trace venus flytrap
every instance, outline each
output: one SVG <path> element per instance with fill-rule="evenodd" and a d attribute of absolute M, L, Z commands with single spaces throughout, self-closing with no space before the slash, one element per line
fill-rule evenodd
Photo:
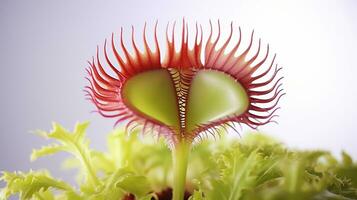
<path fill-rule="evenodd" d="M 253 42 L 253 32 L 247 47 L 241 48 L 242 35 L 239 27 L 239 39 L 235 43 L 232 39 L 233 32 L 233 24 L 231 24 L 229 36 L 219 48 L 217 44 L 221 39 L 221 27 L 218 21 L 218 35 L 214 39 L 212 24 L 210 23 L 211 31 L 204 48 L 202 44 L 204 32 L 197 24 L 194 36 L 193 47 L 189 49 L 189 31 L 187 23 L 183 20 L 181 34 L 181 43 L 177 44 L 175 36 L 175 22 L 171 32 L 171 41 L 169 37 L 169 25 L 166 30 L 166 41 L 167 47 L 164 59 L 161 59 L 161 49 L 158 44 L 156 23 L 153 42 L 155 50 L 150 49 L 146 36 L 146 24 L 143 33 L 144 50 L 140 51 L 135 43 L 133 27 L 131 40 L 133 51 L 130 55 L 123 41 L 123 29 L 121 29 L 120 40 L 121 53 L 118 53 L 113 33 L 110 46 L 115 62 L 111 60 L 107 50 L 107 41 L 103 44 L 104 59 L 100 59 L 98 48 L 96 59 L 89 63 L 88 74 L 89 85 L 85 90 L 89 100 L 93 102 L 100 114 L 105 117 L 113 117 L 117 119 L 116 123 L 125 122 L 128 130 L 132 127 L 140 126 L 144 134 L 148 132 L 156 134 L 165 138 L 172 151 L 173 165 L 173 200 L 182 200 L 184 194 L 189 153 L 193 142 L 208 134 L 216 135 L 219 127 L 234 127 L 236 123 L 243 124 L 253 128 L 272 122 L 275 115 L 276 107 L 280 98 L 283 94 L 278 73 L 281 69 L 274 64 L 275 56 L 271 58 L 271 62 L 265 66 L 269 53 L 268 44 L 262 58 L 258 59 L 262 42 L 259 40 L 257 49 L 254 53 L 251 49 Z M 227 52 L 229 43 L 233 45 L 233 49 Z M 179 51 L 174 50 L 176 45 L 181 46 Z M 113 72 L 108 73 L 105 68 L 109 69 Z M 235 54 L 243 50 L 238 56 Z M 200 59 L 203 54 L 204 60 Z"/>

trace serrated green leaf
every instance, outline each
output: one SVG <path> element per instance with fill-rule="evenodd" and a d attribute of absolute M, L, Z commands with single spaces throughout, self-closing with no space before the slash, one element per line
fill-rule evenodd
<path fill-rule="evenodd" d="M 349 167 L 353 165 L 353 161 L 351 156 L 344 151 L 342 153 L 342 164 L 347 167 Z"/>
<path fill-rule="evenodd" d="M 18 193 L 21 200 L 25 200 L 40 196 L 54 196 L 47 189 L 55 189 L 71 193 L 75 195 L 74 190 L 67 184 L 65 182 L 53 179 L 48 173 L 44 171 L 40 172 L 36 172 L 30 171 L 29 173 L 15 172 L 16 173 L 7 172 L 3 172 L 1 179 L 7 183 L 6 187 L 4 188 L 2 192 L 5 199 L 9 198 L 10 196 Z"/>
<path fill-rule="evenodd" d="M 91 152 L 88 146 L 89 140 L 85 138 L 85 131 L 89 124 L 87 121 L 83 123 L 77 123 L 75 127 L 73 132 L 70 132 L 57 123 L 53 123 L 53 130 L 50 132 L 45 134 L 42 130 L 40 135 L 46 135 L 47 139 L 48 138 L 54 139 L 60 143 L 55 143 L 44 147 L 38 150 L 34 150 L 31 158 L 36 159 L 39 157 L 49 155 L 56 153 L 60 151 L 65 151 L 73 155 L 80 162 L 82 171 L 84 171 L 86 175 L 86 178 L 92 186 L 92 187 L 96 187 L 100 185 L 100 182 L 98 178 L 94 169 L 91 156 Z"/>
<path fill-rule="evenodd" d="M 73 132 L 75 133 L 74 136 L 74 140 L 77 142 L 79 142 L 85 139 L 85 137 L 86 131 L 89 125 L 89 122 L 78 123 L 78 121 L 76 124 Z"/>
<path fill-rule="evenodd" d="M 94 199 L 98 199 L 113 200 L 121 199 L 126 194 L 133 194 L 138 199 L 146 197 L 151 190 L 150 185 L 146 178 L 143 176 L 137 175 L 129 169 L 125 168 L 121 168 L 114 173 L 107 177 L 104 183 L 106 184 L 102 188 L 98 193 L 94 195 Z"/>
<path fill-rule="evenodd" d="M 140 198 L 148 194 L 149 191 L 150 193 L 151 188 L 149 182 L 146 177 L 138 175 L 129 175 L 124 178 L 120 180 L 116 183 L 116 187 L 119 187 L 128 192 L 133 194 L 137 197 Z"/>
<path fill-rule="evenodd" d="M 51 155 L 59 152 L 64 150 L 63 146 L 57 144 L 54 144 L 50 145 L 41 147 L 41 149 L 34 149 L 32 152 L 31 157 L 31 161 L 34 161 L 41 157 Z"/>

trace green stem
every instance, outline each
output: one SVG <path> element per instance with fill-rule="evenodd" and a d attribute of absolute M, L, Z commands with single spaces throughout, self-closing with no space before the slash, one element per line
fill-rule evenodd
<path fill-rule="evenodd" d="M 173 178 L 173 199 L 171 200 L 183 200 L 184 198 L 185 187 L 186 179 L 186 174 L 187 170 L 188 160 L 190 149 L 190 143 L 188 143 L 183 140 L 184 141 L 180 141 L 180 143 L 176 145 L 172 152 L 173 164 L 173 173 L 174 171 Z"/>

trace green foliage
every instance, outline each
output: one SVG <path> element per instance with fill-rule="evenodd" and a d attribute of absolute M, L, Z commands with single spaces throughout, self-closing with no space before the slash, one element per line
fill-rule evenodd
<path fill-rule="evenodd" d="M 55 143 L 49 145 L 33 151 L 31 157 L 33 161 L 41 157 L 51 155 L 60 152 L 67 152 L 72 156 L 63 163 L 66 168 L 75 168 L 79 170 L 78 177 L 79 191 L 62 181 L 57 180 L 51 177 L 48 172 L 43 171 L 24 173 L 20 172 L 16 173 L 3 172 L 2 180 L 8 185 L 2 189 L 0 199 L 7 199 L 12 195 L 19 194 L 21 199 L 32 199 L 85 200 L 89 199 L 96 200 L 117 200 L 122 198 L 128 194 L 134 194 L 137 199 L 150 199 L 152 195 L 150 193 L 152 190 L 149 182 L 146 176 L 141 175 L 137 172 L 128 163 L 132 157 L 129 155 L 134 147 L 134 143 L 138 143 L 134 136 L 128 137 L 122 132 L 118 132 L 112 133 L 109 137 L 109 153 L 103 153 L 89 149 L 89 140 L 85 137 L 85 133 L 88 123 L 78 123 L 72 133 L 58 124 L 54 123 L 52 131 L 48 133 L 44 131 L 36 131 L 41 136 L 48 139 L 54 139 Z M 104 176 L 100 176 L 100 172 L 104 172 Z"/>
<path fill-rule="evenodd" d="M 42 131 L 38 131 L 38 134 L 46 138 L 54 139 L 59 142 L 45 146 L 37 150 L 33 150 L 31 157 L 33 161 L 40 157 L 50 155 L 58 152 L 63 151 L 67 152 L 73 155 L 82 165 L 85 172 L 86 181 L 94 187 L 98 186 L 100 183 L 96 175 L 94 170 L 89 148 L 88 147 L 89 141 L 85 137 L 85 131 L 89 123 L 78 123 L 75 127 L 73 133 L 70 132 L 59 125 L 59 124 L 55 123 L 53 125 L 53 130 L 49 133 Z"/>
<path fill-rule="evenodd" d="M 7 187 L 3 189 L 0 198 L 7 199 L 11 194 L 19 193 L 21 199 L 32 199 L 30 198 L 39 199 L 54 199 L 53 194 L 48 191 L 48 187 L 49 188 L 60 190 L 68 196 L 74 197 L 78 197 L 72 188 L 72 187 L 65 183 L 65 182 L 53 179 L 46 171 L 36 172 L 31 171 L 27 173 L 20 172 L 16 173 L 4 172 L 1 179 L 7 183 Z"/>
<path fill-rule="evenodd" d="M 186 189 L 192 193 L 191 200 L 291 200 L 346 200 L 357 199 L 357 165 L 347 153 L 343 152 L 340 161 L 328 152 L 322 151 L 305 151 L 289 150 L 277 141 L 259 133 L 252 133 L 239 140 L 223 136 L 219 141 L 206 140 L 194 146 L 190 155 Z M 37 131 L 41 136 L 55 141 L 51 144 L 33 151 L 30 159 L 34 160 L 60 152 L 67 152 L 71 156 L 62 163 L 68 169 L 78 169 L 78 187 L 70 185 L 54 178 L 46 171 L 13 172 L 3 172 L 1 179 L 7 185 L 1 190 L 0 199 L 4 200 L 13 195 L 18 195 L 21 200 L 33 199 L 38 200 L 119 200 L 130 194 L 135 196 L 136 200 L 148 200 L 155 199 L 159 192 L 172 185 L 172 174 L 171 153 L 162 139 L 155 140 L 135 133 L 127 135 L 121 130 L 116 130 L 108 135 L 108 151 L 100 152 L 89 148 L 89 141 L 84 134 L 89 123 L 78 123 L 73 131 L 69 131 L 57 124 L 53 124 L 53 130 L 48 133 L 43 131 Z"/>
<path fill-rule="evenodd" d="M 353 174 L 357 173 L 356 166 L 348 155 L 344 152 L 342 163 L 338 163 L 336 159 L 332 157 L 331 153 L 320 151 L 290 151 L 275 141 L 261 134 L 252 134 L 247 136 L 241 142 L 236 142 L 224 149 L 222 149 L 213 156 L 216 164 L 200 177 L 197 181 L 198 188 L 203 192 L 205 199 L 198 191 L 193 198 L 198 200 L 202 199 L 213 200 L 217 199 L 226 200 L 283 200 L 287 199 L 292 200 L 319 200 L 325 199 L 338 200 L 357 199 L 357 189 L 353 185 L 355 182 Z"/>

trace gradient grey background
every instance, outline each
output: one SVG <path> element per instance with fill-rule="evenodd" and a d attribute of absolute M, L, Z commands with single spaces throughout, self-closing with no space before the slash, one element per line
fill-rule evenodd
<path fill-rule="evenodd" d="M 357 46 L 357 1 L 329 1 L 325 0 L 313 1 L 258 0 L 254 1 L 163 1 L 85 1 L 63 0 L 59 1 L 39 0 L 26 1 L 12 0 L 0 0 L 0 113 L 0 170 L 24 170 L 48 167 L 56 176 L 68 179 L 75 173 L 60 171 L 59 163 L 67 154 L 42 159 L 32 163 L 28 159 L 32 149 L 48 143 L 41 138 L 29 133 L 30 130 L 41 129 L 50 130 L 52 121 L 59 122 L 68 128 L 72 129 L 76 121 L 90 120 L 92 122 L 88 132 L 92 147 L 105 151 L 105 134 L 112 129 L 114 120 L 104 119 L 97 114 L 89 114 L 95 108 L 84 99 L 82 89 L 86 82 L 84 78 L 86 63 L 95 53 L 96 45 L 102 45 L 105 39 L 122 26 L 129 32 L 132 24 L 140 29 L 145 21 L 152 25 L 158 18 L 162 30 L 168 21 L 179 20 L 183 17 L 192 22 L 197 21 L 207 27 L 209 19 L 221 19 L 226 33 L 230 20 L 241 26 L 246 36 L 253 27 L 258 37 L 271 44 L 271 51 L 278 53 L 278 63 L 284 67 L 283 73 L 285 77 L 284 86 L 288 94 L 281 103 L 282 108 L 280 112 L 279 125 L 265 125 L 261 130 L 277 137 L 292 147 L 301 148 L 320 148 L 333 150 L 337 155 L 343 148 L 357 158 L 356 120 L 357 116 L 356 58 Z"/>

